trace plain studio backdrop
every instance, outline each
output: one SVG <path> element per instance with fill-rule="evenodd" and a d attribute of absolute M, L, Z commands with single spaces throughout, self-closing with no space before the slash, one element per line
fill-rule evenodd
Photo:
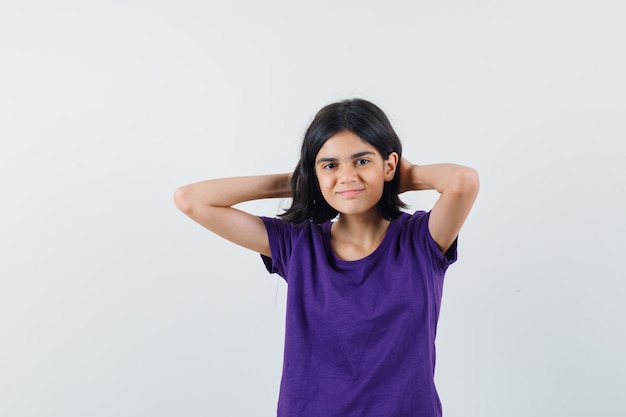
<path fill-rule="evenodd" d="M 405 155 L 414 163 L 454 162 L 475 167 L 481 175 L 481 193 L 459 239 L 459 261 L 448 270 L 439 327 L 436 381 L 447 417 L 625 416 L 626 364 L 624 243 L 626 203 L 626 54 L 626 7 L 619 1 L 281 1 L 0 1 L 0 415 L 4 417 L 273 416 L 275 412 L 281 369 L 286 285 L 278 276 L 267 274 L 258 255 L 216 238 L 176 210 L 171 197 L 178 186 L 208 178 L 292 171 L 304 131 L 319 107 L 347 97 L 365 97 L 384 109 L 404 143 Z M 289 204 L 288 199 L 246 203 L 245 208 L 259 215 L 274 215 Z M 436 192 L 417 192 L 403 196 L 413 211 L 432 207 Z"/>

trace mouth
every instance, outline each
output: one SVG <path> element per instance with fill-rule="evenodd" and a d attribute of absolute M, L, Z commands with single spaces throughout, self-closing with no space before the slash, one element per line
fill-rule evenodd
<path fill-rule="evenodd" d="M 337 192 L 338 195 L 342 197 L 352 197 L 356 196 L 362 192 L 364 190 L 362 189 L 354 189 L 350 190 L 346 190 Z"/>

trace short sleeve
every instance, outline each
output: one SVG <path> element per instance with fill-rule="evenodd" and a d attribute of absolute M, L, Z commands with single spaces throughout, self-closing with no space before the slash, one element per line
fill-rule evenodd
<path fill-rule="evenodd" d="M 292 250 L 293 232 L 293 226 L 284 222 L 278 218 L 260 217 L 264 223 L 268 234 L 268 238 L 270 247 L 271 257 L 261 255 L 264 264 L 269 273 L 276 273 L 286 279 L 287 273 L 287 269 Z"/>
<path fill-rule="evenodd" d="M 443 255 L 431 234 L 428 225 L 430 212 L 420 211 L 416 211 L 411 217 L 409 221 L 416 243 L 423 251 L 429 255 L 433 262 L 433 265 L 439 270 L 444 271 L 453 263 L 457 261 L 457 250 L 458 236 L 448 250 Z"/>

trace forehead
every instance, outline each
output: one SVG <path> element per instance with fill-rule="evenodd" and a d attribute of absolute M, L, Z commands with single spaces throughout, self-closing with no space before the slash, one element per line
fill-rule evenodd
<path fill-rule="evenodd" d="M 363 152 L 373 152 L 379 156 L 378 150 L 353 132 L 349 131 L 341 131 L 330 137 L 323 145 L 320 149 L 315 159 L 324 158 L 336 158 L 340 159 L 344 158 L 348 158 L 352 155 Z"/>

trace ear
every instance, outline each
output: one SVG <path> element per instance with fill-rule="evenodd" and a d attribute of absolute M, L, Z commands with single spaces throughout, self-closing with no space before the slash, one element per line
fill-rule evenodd
<path fill-rule="evenodd" d="M 384 160 L 384 171 L 385 181 L 388 182 L 392 181 L 394 177 L 398 165 L 399 159 L 399 155 L 395 152 L 391 152 L 386 160 Z"/>

